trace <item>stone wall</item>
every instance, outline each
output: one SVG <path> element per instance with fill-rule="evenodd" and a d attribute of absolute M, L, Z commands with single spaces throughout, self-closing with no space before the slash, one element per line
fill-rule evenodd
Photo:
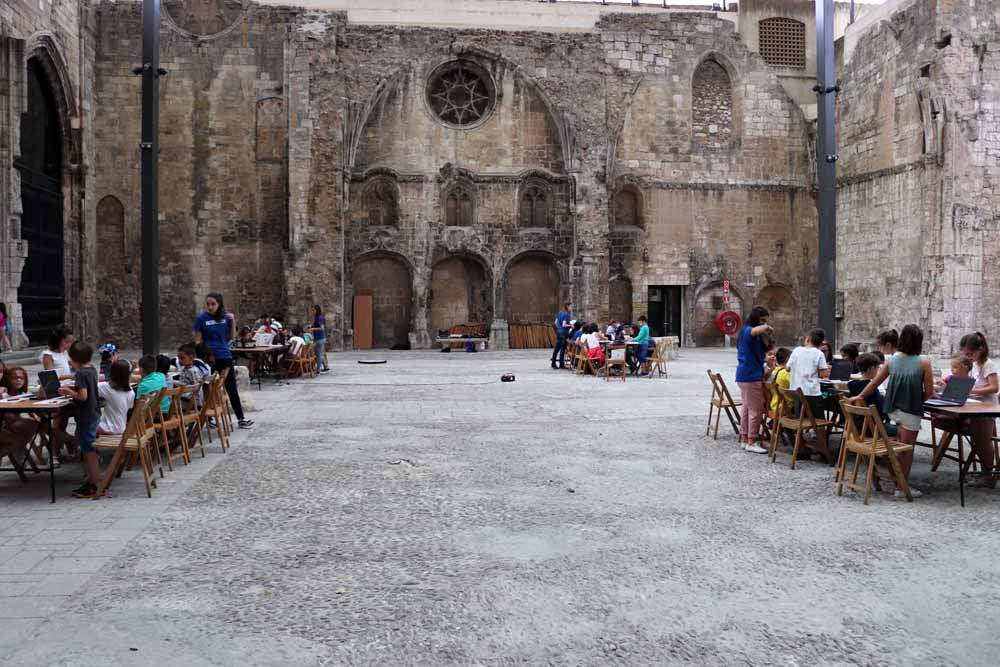
<path fill-rule="evenodd" d="M 929 350 L 940 354 L 953 350 L 962 334 L 979 329 L 990 338 L 1000 335 L 1000 320 L 994 307 L 998 298 L 996 270 L 1000 224 L 1000 191 L 996 186 L 1000 140 L 995 129 L 1000 121 L 1000 41 L 996 7 L 920 0 L 886 8 L 885 20 L 867 28 L 863 37 L 853 36 L 838 103 L 838 133 L 841 142 L 838 251 L 840 271 L 837 285 L 843 294 L 842 339 L 870 342 L 880 329 L 914 322 L 924 327 Z"/>
<path fill-rule="evenodd" d="M 29 246 L 22 236 L 21 219 L 22 212 L 20 175 L 13 162 L 20 153 L 20 127 L 27 108 L 25 80 L 27 59 L 36 59 L 44 71 L 57 110 L 62 156 L 61 184 L 64 211 L 63 238 L 63 271 L 65 279 L 66 322 L 77 331 L 93 331 L 97 320 L 93 264 L 89 261 L 94 232 L 92 203 L 87 198 L 87 166 L 93 153 L 90 128 L 92 67 L 95 37 L 92 11 L 75 0 L 14 0 L 0 4 L 0 300 L 7 305 L 15 331 L 14 341 L 19 347 L 26 344 L 18 296 L 22 270 Z"/>
<path fill-rule="evenodd" d="M 683 332 L 687 342 L 709 344 L 715 295 L 729 279 L 737 309 L 748 309 L 759 295 L 767 296 L 797 335 L 815 319 L 815 211 L 810 190 L 806 124 L 773 70 L 740 42 L 732 15 L 688 11 L 595 12 L 592 27 L 573 31 L 374 25 L 348 21 L 345 12 L 252 4 L 242 0 L 164 2 L 162 41 L 161 173 L 160 183 L 162 327 L 166 344 L 183 341 L 207 291 L 219 291 L 244 322 L 264 312 L 282 314 L 285 322 L 303 321 L 313 302 L 325 306 L 333 346 L 351 346 L 353 296 L 375 296 L 377 340 L 425 347 L 439 328 L 485 318 L 495 345 L 505 345 L 507 320 L 548 324 L 562 298 L 573 298 L 575 314 L 587 320 L 643 315 L 651 286 L 678 286 L 684 291 Z M 73 266 L 83 305 L 92 294 L 90 333 L 132 344 L 139 336 L 139 162 L 140 80 L 130 73 L 140 49 L 140 3 L 94 0 L 74 4 L 89 21 L 94 51 L 83 67 L 94 69 L 82 97 L 99 110 L 84 122 L 98 149 L 80 159 L 90 177 L 81 209 L 84 233 Z"/>

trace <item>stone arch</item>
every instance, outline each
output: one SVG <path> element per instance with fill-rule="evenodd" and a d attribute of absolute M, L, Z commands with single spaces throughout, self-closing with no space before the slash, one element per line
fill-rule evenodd
<path fill-rule="evenodd" d="M 609 285 L 609 318 L 620 322 L 627 323 L 633 321 L 633 287 L 632 282 L 628 276 L 620 274 L 611 278 Z"/>
<path fill-rule="evenodd" d="M 555 257 L 547 253 L 537 252 L 519 254 L 508 262 L 504 274 L 503 300 L 505 317 L 509 324 L 551 324 L 561 305 L 561 271 Z"/>
<path fill-rule="evenodd" d="M 493 316 L 493 276 L 484 258 L 468 253 L 452 253 L 441 258 L 432 265 L 427 298 L 428 327 L 432 337 L 455 326 L 466 324 L 482 325 L 484 335 L 488 335 Z"/>
<path fill-rule="evenodd" d="M 455 178 L 443 188 L 441 199 L 442 221 L 446 226 L 474 226 L 477 212 L 477 196 L 475 184 L 466 178 Z"/>
<path fill-rule="evenodd" d="M 376 177 L 366 184 L 362 193 L 362 210 L 370 226 L 399 226 L 399 193 L 396 184 L 387 177 Z"/>
<path fill-rule="evenodd" d="M 14 149 L 18 157 L 13 175 L 16 195 L 21 194 L 14 210 L 19 217 L 14 219 L 10 237 L 23 239 L 26 252 L 20 274 L 20 281 L 11 287 L 17 291 L 18 306 L 14 307 L 14 320 L 31 342 L 43 342 L 51 328 L 65 321 L 68 279 L 65 249 L 79 251 L 77 226 L 66 221 L 81 219 L 82 192 L 76 167 L 80 162 L 79 132 L 73 130 L 74 108 L 71 81 L 55 40 L 50 33 L 36 33 L 27 41 L 23 92 L 28 105 L 21 116 L 20 145 Z M 86 315 L 81 307 L 73 313 L 75 319 Z"/>
<path fill-rule="evenodd" d="M 702 57 L 693 71 L 691 81 L 691 136 L 693 145 L 705 148 L 727 148 L 736 143 L 740 135 L 741 119 L 741 109 L 740 96 L 736 94 L 737 71 L 726 57 L 715 52 L 710 52 Z"/>
<path fill-rule="evenodd" d="M 797 304 L 792 292 L 787 286 L 779 284 L 765 286 L 757 295 L 756 304 L 765 307 L 769 312 L 769 322 L 775 329 L 774 339 L 778 345 L 794 345 L 801 337 Z"/>
<path fill-rule="evenodd" d="M 125 265 L 125 257 L 127 253 L 127 242 L 124 215 L 124 208 L 120 200 L 113 195 L 107 195 L 99 201 L 96 210 L 97 232 L 97 241 L 102 257 L 102 273 L 115 272 L 121 269 L 124 273 Z M 108 264 L 104 265 L 105 258 L 109 260 Z M 111 258 L 116 258 L 122 260 L 117 262 Z"/>
<path fill-rule="evenodd" d="M 528 177 L 522 184 L 518 193 L 518 221 L 520 227 L 552 227 L 553 209 L 553 192 L 547 182 L 535 177 Z"/>
<path fill-rule="evenodd" d="M 385 252 L 376 252 L 359 256 L 353 264 L 351 278 L 353 296 L 373 296 L 373 335 L 375 347 L 386 348 L 409 343 L 413 306 L 413 270 L 409 262 L 401 255 Z"/>
<path fill-rule="evenodd" d="M 644 228 L 643 208 L 644 204 L 642 192 L 635 185 L 625 184 L 616 190 L 612 199 L 612 227 L 619 228 Z"/>
<path fill-rule="evenodd" d="M 714 281 L 706 284 L 697 290 L 693 302 L 692 335 L 696 346 L 723 346 L 725 338 L 718 330 L 716 324 L 716 317 L 724 310 L 723 299 L 723 281 Z M 739 291 L 731 286 L 730 293 L 730 305 L 729 309 L 744 316 L 744 300 Z"/>
<path fill-rule="evenodd" d="M 256 104 L 256 160 L 261 161 L 283 161 L 287 154 L 286 140 L 287 126 L 287 118 L 285 112 L 284 99 L 280 97 L 269 97 L 258 100 Z"/>

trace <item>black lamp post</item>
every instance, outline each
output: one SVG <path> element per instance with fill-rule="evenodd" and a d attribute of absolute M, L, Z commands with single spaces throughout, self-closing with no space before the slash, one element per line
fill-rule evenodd
<path fill-rule="evenodd" d="M 817 83 L 813 89 L 817 95 L 817 142 L 818 198 L 817 202 L 818 226 L 819 323 L 826 333 L 829 340 L 836 342 L 836 177 L 835 106 L 836 94 L 839 90 L 836 81 L 833 34 L 834 16 L 834 0 L 816 0 L 816 51 Z"/>

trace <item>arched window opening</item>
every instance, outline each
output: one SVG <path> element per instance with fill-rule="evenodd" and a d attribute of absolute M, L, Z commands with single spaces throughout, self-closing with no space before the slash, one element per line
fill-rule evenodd
<path fill-rule="evenodd" d="M 733 123 L 734 123 L 732 82 L 726 69 L 714 58 L 706 58 L 695 71 L 692 83 L 692 139 L 695 144 L 710 148 L 721 148 L 729 145 L 733 137 Z"/>
<path fill-rule="evenodd" d="M 459 183 L 450 187 L 447 191 L 444 204 L 445 214 L 445 225 L 450 226 L 472 226 L 474 222 L 475 198 L 471 187 L 464 183 Z"/>
<path fill-rule="evenodd" d="M 394 185 L 384 179 L 378 179 L 370 184 L 365 190 L 364 201 L 364 210 L 367 214 L 369 225 L 374 226 L 398 226 L 399 214 L 398 197 Z"/>
<path fill-rule="evenodd" d="M 543 184 L 536 182 L 529 182 L 521 189 L 519 208 L 519 224 L 523 227 L 546 227 L 551 225 L 551 197 L 548 188 Z"/>
<path fill-rule="evenodd" d="M 641 197 L 640 193 L 634 188 L 630 186 L 626 186 L 618 191 L 615 195 L 613 201 L 613 225 L 616 227 L 641 227 L 643 222 L 641 212 L 642 208 Z"/>

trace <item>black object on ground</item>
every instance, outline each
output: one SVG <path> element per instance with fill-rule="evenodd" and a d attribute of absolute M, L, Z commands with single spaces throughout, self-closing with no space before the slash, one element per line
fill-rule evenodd
<path fill-rule="evenodd" d="M 368 365 L 376 365 L 385 364 L 388 362 L 383 359 L 361 359 L 357 361 L 359 364 Z"/>
<path fill-rule="evenodd" d="M 515 375 L 512 373 L 506 373 L 501 376 L 501 382 L 511 382 L 515 381 Z"/>

